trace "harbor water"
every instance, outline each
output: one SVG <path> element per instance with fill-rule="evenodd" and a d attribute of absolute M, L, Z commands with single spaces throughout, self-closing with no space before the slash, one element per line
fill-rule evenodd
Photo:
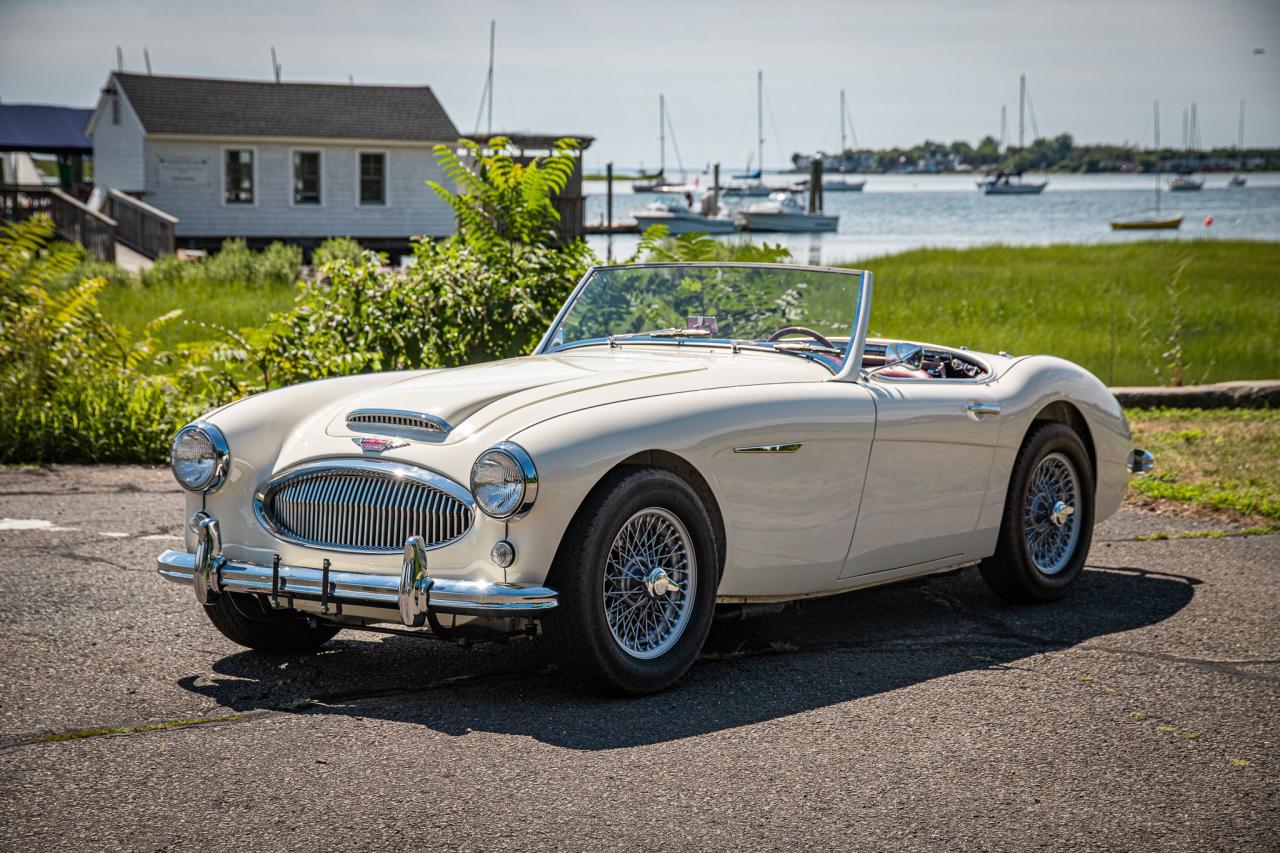
<path fill-rule="evenodd" d="M 1197 192 L 1161 192 L 1161 213 L 1186 217 L 1178 231 L 1111 231 L 1110 220 L 1155 210 L 1155 175 L 1025 175 L 1027 181 L 1047 179 L 1050 185 L 1040 195 L 984 196 L 975 187 L 976 175 L 877 174 L 837 177 L 867 181 L 863 192 L 826 192 L 825 210 L 840 215 L 838 232 L 823 234 L 738 234 L 715 238 L 784 244 L 798 262 L 817 264 L 851 263 L 921 247 L 957 248 L 982 245 L 1041 245 L 1057 243 L 1106 243 L 1148 240 L 1233 239 L 1280 240 L 1280 173 L 1250 173 L 1245 188 L 1228 188 L 1229 174 L 1205 174 L 1205 188 Z M 639 235 L 593 235 L 587 239 L 598 257 L 622 261 L 633 254 Z M 629 181 L 614 181 L 614 222 L 633 220 L 632 214 L 659 196 L 631 192 Z M 605 182 L 588 180 L 585 184 L 588 224 L 605 221 Z M 795 183 L 802 175 L 766 175 L 765 182 L 782 187 Z"/>

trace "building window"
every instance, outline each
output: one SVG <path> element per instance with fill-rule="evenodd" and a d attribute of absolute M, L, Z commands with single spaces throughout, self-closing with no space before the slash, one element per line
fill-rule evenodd
<path fill-rule="evenodd" d="M 384 205 L 386 201 L 386 154 L 378 152 L 361 152 L 359 156 L 359 204 L 364 205 Z"/>
<path fill-rule="evenodd" d="M 254 177 L 253 150 L 240 149 L 225 151 L 225 204 L 254 204 Z"/>
<path fill-rule="evenodd" d="M 298 205 L 317 205 L 321 203 L 321 184 L 320 151 L 294 151 L 293 156 L 293 204 Z"/>

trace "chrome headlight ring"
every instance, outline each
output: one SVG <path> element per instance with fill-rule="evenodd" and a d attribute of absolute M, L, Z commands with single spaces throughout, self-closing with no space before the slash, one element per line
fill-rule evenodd
<path fill-rule="evenodd" d="M 513 442 L 503 441 L 487 449 L 476 458 L 471 471 L 470 486 L 477 507 L 490 517 L 501 520 L 518 520 L 530 511 L 536 499 L 538 490 L 538 475 L 533 460 L 523 448 Z"/>
<path fill-rule="evenodd" d="M 224 435 L 219 428 L 206 421 L 196 421 L 179 430 L 171 443 L 170 460 L 171 470 L 179 484 L 188 491 L 207 494 L 217 491 L 225 481 L 230 469 L 230 450 Z M 180 473 L 180 464 L 191 470 L 193 461 L 198 459 L 196 466 L 186 478 Z"/>

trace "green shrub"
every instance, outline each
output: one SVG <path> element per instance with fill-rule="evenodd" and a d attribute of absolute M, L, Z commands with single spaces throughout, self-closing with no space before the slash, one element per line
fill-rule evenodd
<path fill-rule="evenodd" d="M 321 267 L 338 260 L 345 260 L 349 262 L 358 262 L 361 258 L 364 251 L 358 241 L 349 237 L 335 237 L 324 240 L 312 253 L 312 266 Z"/>
<path fill-rule="evenodd" d="M 106 283 L 107 289 L 124 289 L 138 287 L 140 278 L 116 264 L 102 261 L 87 256 L 73 269 L 51 284 L 49 290 L 54 291 L 64 290 L 88 278 L 102 278 Z"/>
<path fill-rule="evenodd" d="M 298 247 L 274 242 L 260 252 L 253 252 L 241 238 L 224 241 L 219 252 L 211 256 L 197 260 L 182 260 L 175 256 L 165 256 L 158 259 L 153 266 L 140 274 L 143 286 L 242 286 L 255 287 L 288 285 L 298 280 L 302 259 L 302 251 Z"/>
<path fill-rule="evenodd" d="M 561 248 L 524 246 L 498 264 L 459 241 L 417 242 L 413 262 L 406 271 L 381 266 L 371 252 L 356 263 L 340 260 L 328 266 L 329 282 L 308 285 L 293 311 L 277 318 L 278 329 L 267 344 L 265 373 L 273 384 L 362 372 L 443 367 L 521 355 L 530 352 L 591 260 L 584 243 L 576 242 Z"/>

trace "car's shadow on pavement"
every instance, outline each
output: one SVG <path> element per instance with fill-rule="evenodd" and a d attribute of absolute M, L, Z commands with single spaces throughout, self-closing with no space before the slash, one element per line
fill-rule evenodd
<path fill-rule="evenodd" d="M 285 658 L 242 652 L 217 660 L 212 677 L 189 676 L 180 685 L 239 712 L 272 709 L 312 715 L 338 715 L 399 721 L 450 734 L 484 731 L 523 735 L 573 749 L 610 749 L 672 740 L 760 722 L 894 690 L 963 671 L 991 668 L 1160 622 L 1182 609 L 1193 598 L 1196 579 L 1131 568 L 1088 570 L 1064 601 L 1019 609 L 999 604 L 985 589 L 976 571 L 803 603 L 781 614 L 742 621 L 720 621 L 713 629 L 702 659 L 673 689 L 651 696 L 612 699 L 570 682 L 550 667 L 540 640 L 525 640 L 466 651 L 442 643 L 395 637 L 372 643 L 349 631 L 317 655 Z"/>

